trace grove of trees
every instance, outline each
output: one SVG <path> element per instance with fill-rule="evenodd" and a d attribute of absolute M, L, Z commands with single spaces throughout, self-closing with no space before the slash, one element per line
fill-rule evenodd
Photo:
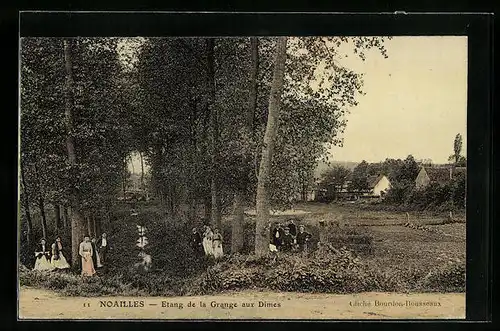
<path fill-rule="evenodd" d="M 23 38 L 21 42 L 21 227 L 27 231 L 24 239 L 29 247 L 41 237 L 62 230 L 71 235 L 73 266 L 77 264 L 77 249 L 84 232 L 97 233 L 102 220 L 110 218 L 113 204 L 124 189 L 128 177 L 127 160 L 132 152 L 138 153 L 151 169 L 151 184 L 164 212 L 166 224 L 181 219 L 195 224 L 200 206 L 204 206 L 204 222 L 220 228 L 222 216 L 233 213 L 231 252 L 238 252 L 242 246 L 243 211 L 246 206 L 257 206 L 255 253 L 259 255 L 267 253 L 269 209 L 287 205 L 295 194 L 312 182 L 315 166 L 331 144 L 339 144 L 346 121 L 345 115 L 362 91 L 362 76 L 337 62 L 339 46 L 347 44 L 352 47 L 353 55 L 364 59 L 366 50 L 374 48 L 386 56 L 383 38 L 371 37 L 281 38 L 154 38 L 140 39 L 100 38 Z M 55 212 L 55 229 L 48 228 L 45 211 L 50 206 Z M 33 233 L 33 217 L 40 214 L 42 233 Z"/>

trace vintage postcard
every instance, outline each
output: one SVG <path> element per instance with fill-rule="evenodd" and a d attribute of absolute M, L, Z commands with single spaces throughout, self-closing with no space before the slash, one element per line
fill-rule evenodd
<path fill-rule="evenodd" d="M 23 37 L 20 41 L 19 262 L 18 319 L 142 319 L 146 320 L 267 319 L 342 319 L 465 319 L 467 125 L 467 36 L 439 36 L 289 37 Z"/>

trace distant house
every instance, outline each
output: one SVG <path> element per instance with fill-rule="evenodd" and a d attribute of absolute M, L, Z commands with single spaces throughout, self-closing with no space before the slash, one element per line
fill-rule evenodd
<path fill-rule="evenodd" d="M 368 182 L 369 194 L 370 195 L 374 197 L 379 197 L 384 195 L 390 189 L 391 185 L 391 184 L 387 176 L 383 175 L 380 175 L 376 176 L 372 176 L 368 178 Z"/>
<path fill-rule="evenodd" d="M 421 168 L 415 180 L 416 188 L 423 188 L 430 184 L 435 183 L 442 185 L 445 184 L 460 174 L 466 174 L 466 167 L 449 167 L 421 167 Z"/>

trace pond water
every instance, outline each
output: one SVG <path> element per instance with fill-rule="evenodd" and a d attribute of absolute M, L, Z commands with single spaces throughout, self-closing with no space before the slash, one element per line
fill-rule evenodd
<path fill-rule="evenodd" d="M 139 259 L 140 257 L 140 262 L 135 264 L 135 266 L 139 268 L 140 267 L 145 269 L 146 271 L 150 269 L 152 262 L 152 260 L 151 255 L 147 254 L 144 250 L 145 248 L 148 244 L 148 239 L 146 235 L 147 231 L 147 229 L 145 226 L 137 224 L 138 235 L 139 237 L 136 242 L 136 246 L 140 248 L 141 249 L 138 255 Z"/>

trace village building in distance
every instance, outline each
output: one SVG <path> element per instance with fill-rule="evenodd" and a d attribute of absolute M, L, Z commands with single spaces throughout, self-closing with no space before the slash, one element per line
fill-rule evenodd
<path fill-rule="evenodd" d="M 415 180 L 415 184 L 417 189 L 425 188 L 427 186 L 434 183 L 442 185 L 445 184 L 457 176 L 466 173 L 466 167 L 454 167 L 450 166 L 446 167 L 428 167 L 422 166 Z"/>
<path fill-rule="evenodd" d="M 334 184 L 327 186 L 327 188 L 318 188 L 309 192 L 308 197 L 308 201 L 330 200 L 334 199 L 347 200 L 356 200 L 360 198 L 380 198 L 384 196 L 391 187 L 390 181 L 386 175 L 381 174 L 368 177 L 367 180 L 368 186 L 366 190 L 353 190 L 351 187 L 351 180 L 347 180 L 341 188 L 336 187 Z"/>

